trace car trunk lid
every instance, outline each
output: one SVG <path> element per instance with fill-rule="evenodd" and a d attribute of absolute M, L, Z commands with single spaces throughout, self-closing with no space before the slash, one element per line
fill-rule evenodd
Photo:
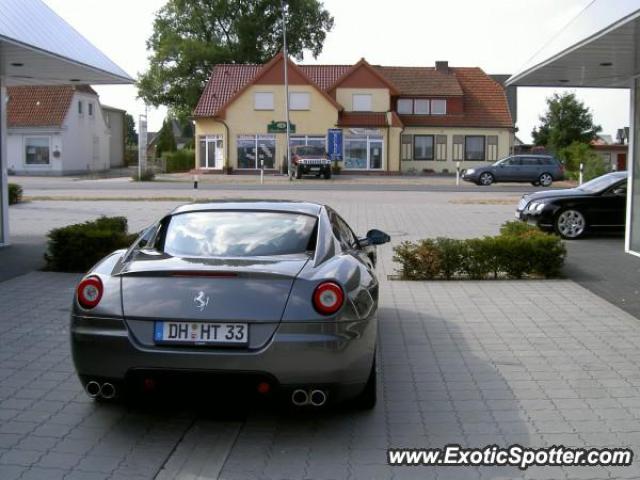
<path fill-rule="evenodd" d="M 123 312 L 126 319 L 150 320 L 231 321 L 253 323 L 265 323 L 280 322 L 295 278 L 309 260 L 307 255 L 288 255 L 266 258 L 178 258 L 165 255 L 139 252 L 121 271 Z"/>

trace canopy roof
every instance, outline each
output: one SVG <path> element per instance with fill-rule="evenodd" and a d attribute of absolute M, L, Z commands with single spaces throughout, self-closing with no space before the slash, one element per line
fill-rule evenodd
<path fill-rule="evenodd" d="M 508 80 L 507 85 L 530 86 L 628 88 L 630 78 L 640 74 L 640 61 L 638 47 L 638 35 L 640 31 L 640 5 L 637 0 L 594 0 L 577 16 L 545 45 L 514 75 Z"/>
<path fill-rule="evenodd" d="M 4 77 L 8 85 L 33 84 L 125 84 L 134 83 L 133 79 L 40 0 L 0 0 L 0 76 Z"/>

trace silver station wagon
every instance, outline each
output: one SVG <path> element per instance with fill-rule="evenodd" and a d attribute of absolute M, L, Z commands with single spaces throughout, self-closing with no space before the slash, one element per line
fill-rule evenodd
<path fill-rule="evenodd" d="M 158 388 L 172 380 L 192 374 L 205 375 L 208 383 L 222 386 L 229 379 L 253 395 L 285 399 L 295 405 L 317 407 L 348 399 L 363 408 L 373 408 L 376 400 L 376 353 L 378 292 L 379 286 L 375 273 L 376 246 L 390 241 L 389 235 L 374 229 L 359 239 L 343 219 L 328 206 L 305 202 L 273 201 L 240 201 L 183 205 L 143 232 L 131 248 L 111 253 L 86 274 L 77 287 L 71 315 L 71 342 L 74 364 L 88 396 L 108 401 Z"/>

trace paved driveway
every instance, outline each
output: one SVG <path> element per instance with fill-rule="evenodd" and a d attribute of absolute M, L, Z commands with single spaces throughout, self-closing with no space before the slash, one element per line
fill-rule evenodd
<path fill-rule="evenodd" d="M 450 442 L 470 446 L 521 444 L 527 446 L 640 446 L 640 349 L 640 327 L 638 320 L 570 281 L 405 282 L 387 281 L 384 275 L 393 271 L 390 248 L 381 250 L 382 294 L 380 313 L 380 402 L 374 411 L 365 413 L 343 410 L 302 416 L 262 407 L 240 409 L 228 415 L 212 415 L 187 404 L 173 407 L 131 407 L 96 405 L 84 396 L 74 375 L 68 351 L 67 312 L 76 275 L 37 272 L 0 283 L 0 476 L 4 478 L 218 478 L 230 479 L 509 478 L 640 478 L 638 466 L 623 468 L 532 468 L 524 472 L 508 468 L 387 467 L 386 447 L 442 447 Z M 493 233 L 512 212 L 511 205 L 485 204 L 440 193 L 400 193 L 324 192 L 322 198 L 336 207 L 359 231 L 374 225 L 389 231 L 397 240 L 449 234 L 460 237 Z M 36 202 L 13 209 L 12 226 L 22 234 L 37 234 L 57 221 L 80 220 L 100 214 L 127 213 L 134 228 L 144 226 L 149 216 L 168 209 L 171 204 L 136 202 L 128 203 Z"/>

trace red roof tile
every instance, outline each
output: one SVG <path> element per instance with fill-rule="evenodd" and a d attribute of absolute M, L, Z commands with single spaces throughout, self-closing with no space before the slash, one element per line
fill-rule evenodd
<path fill-rule="evenodd" d="M 434 115 L 399 115 L 405 126 L 435 126 L 512 128 L 513 124 L 504 89 L 500 84 L 487 75 L 479 68 L 451 68 L 455 75 L 463 91 L 463 114 L 438 116 Z"/>
<path fill-rule="evenodd" d="M 392 124 L 411 126 L 454 126 L 511 128 L 513 124 L 504 89 L 500 84 L 492 79 L 479 68 L 460 68 L 450 67 L 448 73 L 441 72 L 432 67 L 409 67 L 371 66 L 399 90 L 399 96 L 463 96 L 463 114 L 412 116 L 402 115 L 397 118 L 392 118 Z M 214 116 L 220 113 L 219 110 L 259 74 L 264 66 L 253 64 L 249 65 L 218 65 L 213 68 L 211 76 L 194 112 L 194 116 L 201 117 Z M 336 82 L 354 67 L 350 65 L 299 65 L 298 69 L 302 72 L 323 91 L 330 89 Z M 351 122 L 364 121 L 361 115 L 351 112 L 341 116 L 341 122 L 345 122 L 345 126 L 355 126 Z M 366 121 L 375 123 L 381 121 L 372 117 Z M 386 118 L 381 125 L 386 125 Z"/>
<path fill-rule="evenodd" d="M 446 73 L 440 72 L 432 67 L 405 67 L 383 66 L 376 66 L 375 68 L 391 81 L 399 90 L 401 95 L 412 96 L 459 96 L 463 94 L 463 91 L 454 72 Z"/>
<path fill-rule="evenodd" d="M 26 127 L 60 127 L 63 123 L 72 101 L 73 95 L 76 91 L 98 95 L 90 86 L 19 86 L 6 88 L 9 98 L 7 109 L 7 124 L 9 128 Z"/>
<path fill-rule="evenodd" d="M 387 127 L 386 113 L 371 113 L 349 112 L 341 112 L 338 121 L 338 126 L 343 127 Z"/>

